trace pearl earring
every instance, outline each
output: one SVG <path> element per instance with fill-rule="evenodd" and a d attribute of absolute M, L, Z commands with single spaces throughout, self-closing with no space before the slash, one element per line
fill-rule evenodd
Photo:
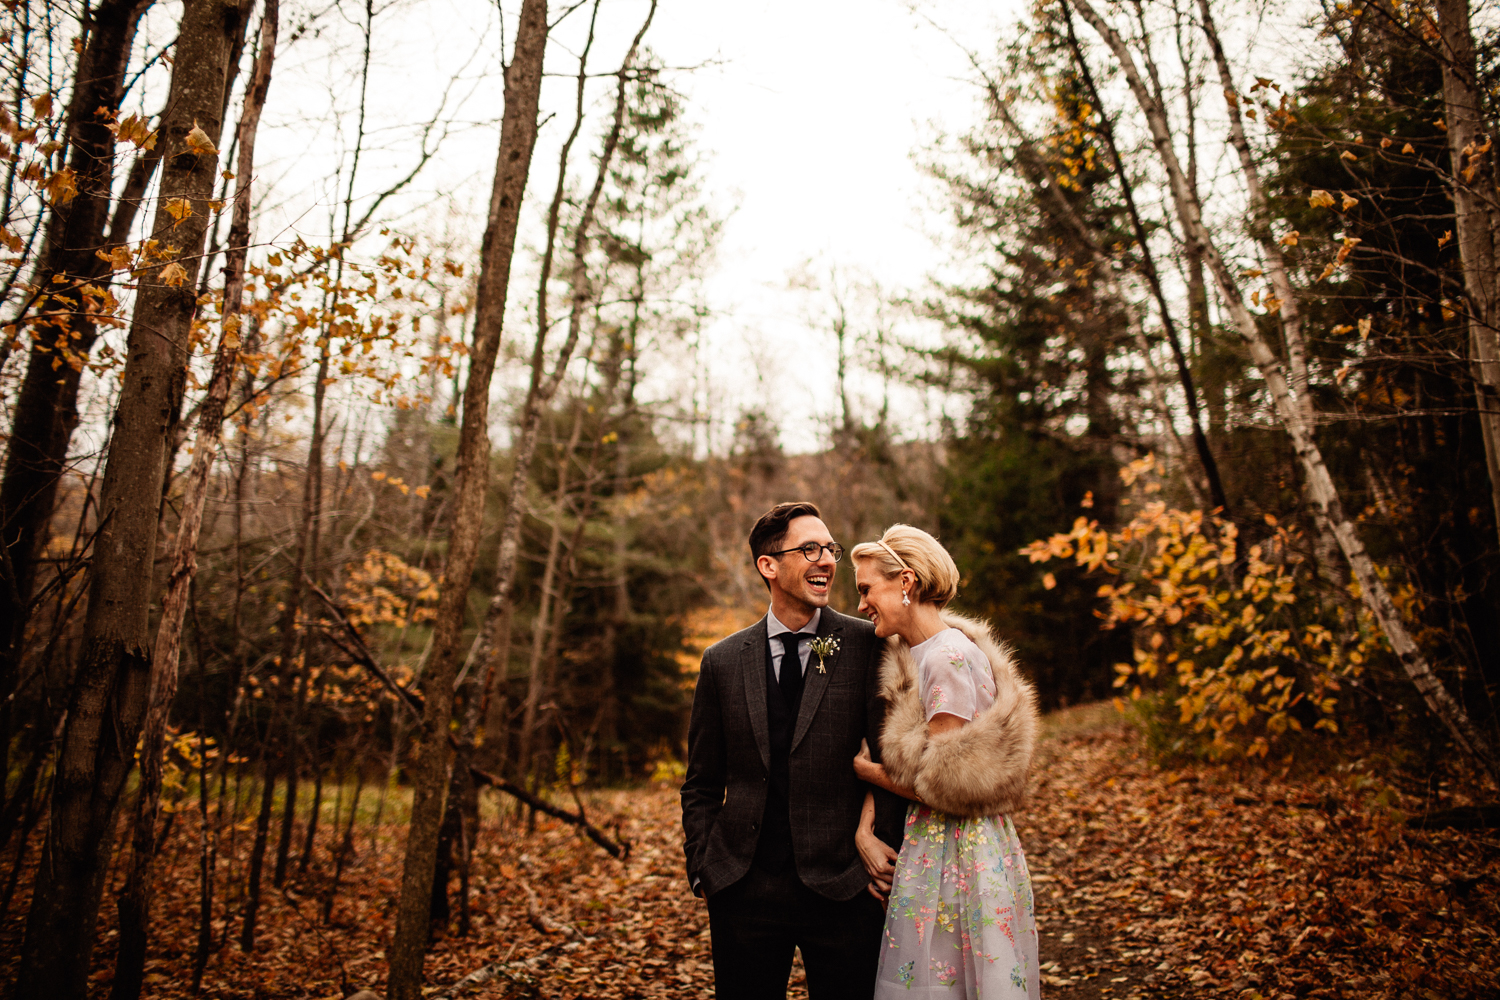
<path fill-rule="evenodd" d="M 911 602 L 909 597 L 905 590 L 903 591 L 903 606 L 909 606 Z"/>

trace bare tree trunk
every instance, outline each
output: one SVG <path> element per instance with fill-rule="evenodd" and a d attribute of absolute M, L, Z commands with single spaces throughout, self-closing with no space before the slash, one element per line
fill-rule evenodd
<path fill-rule="evenodd" d="M 156 546 L 157 508 L 171 417 L 184 390 L 191 321 L 196 310 L 195 283 L 219 161 L 216 146 L 222 129 L 223 95 L 230 56 L 248 9 L 248 0 L 186 0 L 173 68 L 169 117 L 163 126 L 162 202 L 152 226 L 155 237 L 182 250 L 154 273 L 141 275 L 103 485 L 87 617 L 54 783 L 51 822 L 25 934 L 17 994 L 23 1000 L 85 997 L 103 879 L 110 854 L 119 795 L 131 768 L 150 689 L 149 610 Z M 169 211 L 187 201 L 193 213 L 179 220 Z"/>
<path fill-rule="evenodd" d="M 152 894 L 152 868 L 157 846 L 155 829 L 160 807 L 163 747 L 168 716 L 176 690 L 183 623 L 197 566 L 197 551 L 212 468 L 220 446 L 224 414 L 238 360 L 245 267 L 250 231 L 251 190 L 256 132 L 269 88 L 278 28 L 279 0 L 265 0 L 259 51 L 238 128 L 237 182 L 228 245 L 221 331 L 206 396 L 200 408 L 192 458 L 186 478 L 177 535 L 174 543 L 151 668 L 150 699 L 140 752 L 141 774 L 135 814 L 131 869 L 118 904 L 120 936 L 110 1000 L 138 1000 L 143 981 Z"/>
<path fill-rule="evenodd" d="M 424 704 L 422 723 L 413 729 L 414 795 L 394 937 L 389 952 L 389 988 L 391 1000 L 420 1000 L 438 832 L 445 805 L 450 757 L 448 738 L 457 655 L 482 523 L 490 460 L 488 422 L 490 386 L 500 344 L 519 215 L 538 129 L 537 112 L 548 27 L 546 0 L 523 0 L 512 61 L 505 69 L 505 97 L 499 152 L 478 278 L 475 329 L 457 453 L 448 552 L 430 652 L 423 676 Z"/>
<path fill-rule="evenodd" d="M 1446 132 L 1450 152 L 1457 238 L 1462 264 L 1467 305 L 1470 365 L 1475 381 L 1476 401 L 1486 456 L 1496 528 L 1500 532 L 1500 274 L 1497 270 L 1497 233 L 1500 229 L 1500 197 L 1494 178 L 1495 121 L 1486 121 L 1476 68 L 1475 49 L 1467 0 L 1438 0 L 1437 6 L 1442 45 L 1442 66 Z"/>
<path fill-rule="evenodd" d="M 1124 200 L 1142 260 L 1142 270 L 1157 302 L 1164 330 L 1173 355 L 1179 383 L 1182 388 L 1195 451 L 1204 473 L 1211 501 L 1225 516 L 1230 513 L 1217 462 L 1204 429 L 1198 401 L 1198 393 L 1179 334 L 1165 295 L 1149 241 L 1149 235 L 1137 206 L 1133 190 L 1117 145 L 1113 126 L 1075 33 L 1071 13 L 1065 4 L 1063 8 L 1072 53 L 1100 117 L 1101 131 L 1106 141 L 1112 166 Z"/>
<path fill-rule="evenodd" d="M 83 365 L 67 364 L 57 345 L 65 343 L 68 354 L 87 357 L 98 333 L 80 294 L 84 284 L 107 286 L 109 267 L 95 255 L 103 245 L 110 211 L 115 139 L 98 109 L 118 109 L 137 25 L 152 0 L 104 0 L 91 11 L 88 40 L 80 57 L 65 126 L 68 167 L 74 171 L 78 193 L 70 202 L 53 207 L 35 277 L 37 292 L 29 307 L 47 322 L 35 326 L 25 376 L 16 402 L 0 488 L 0 704 L 0 765 L 4 763 L 12 740 L 8 699 L 17 681 L 40 547 L 46 535 L 72 435 L 78 421 L 77 400 Z"/>
<path fill-rule="evenodd" d="M 532 623 L 532 646 L 529 662 L 527 691 L 523 712 L 519 759 L 522 782 L 534 790 L 535 784 L 531 779 L 535 772 L 534 745 L 537 712 L 544 686 L 542 666 L 552 611 L 557 593 L 559 555 L 562 546 L 563 522 L 570 485 L 569 478 L 573 456 L 580 440 L 584 414 L 584 405 L 581 399 L 576 408 L 570 437 L 561 459 L 548 549 L 540 589 L 538 611 Z"/>
<path fill-rule="evenodd" d="M 497 583 L 482 624 L 466 659 L 465 673 L 490 661 L 514 581 L 526 489 L 542 414 L 555 396 L 580 335 L 589 297 L 586 252 L 597 206 L 608 176 L 608 169 L 623 128 L 628 75 L 641 41 L 655 14 L 655 1 L 616 74 L 618 81 L 612 126 L 600 154 L 595 183 L 574 226 L 570 280 L 572 298 L 567 336 L 557 353 L 551 373 L 545 371 L 545 338 L 548 327 L 547 304 L 552 252 L 557 231 L 568 151 L 582 121 L 582 85 L 578 92 L 578 117 L 573 134 L 563 149 L 559 180 L 549 215 L 548 238 L 538 290 L 538 330 L 531 361 L 531 380 L 514 451 L 515 463 L 497 559 Z"/>
<path fill-rule="evenodd" d="M 269 742 L 270 729 L 268 725 L 266 746 L 263 751 L 262 782 L 260 801 L 255 826 L 255 833 L 248 865 L 245 900 L 242 907 L 243 917 L 239 944 L 242 952 L 253 953 L 261 899 L 263 868 L 273 808 L 273 800 L 276 781 L 276 771 Z"/>
<path fill-rule="evenodd" d="M 1458 744 L 1499 781 L 1500 768 L 1487 741 L 1440 680 L 1407 629 L 1353 524 L 1344 512 L 1340 496 L 1322 456 L 1300 403 L 1292 396 L 1281 362 L 1262 336 L 1233 275 L 1203 223 L 1200 195 L 1188 186 L 1174 148 L 1164 110 L 1147 89 L 1125 39 L 1085 0 L 1070 1 L 1112 50 L 1147 121 L 1158 157 L 1168 173 L 1172 195 L 1186 239 L 1199 245 L 1226 307 L 1253 361 L 1260 371 L 1307 478 L 1308 490 L 1320 516 L 1319 530 L 1333 533 L 1360 586 L 1362 599 L 1375 617 L 1402 665 L 1433 713 L 1446 724 Z M 1205 31 L 1215 31 L 1206 0 L 1199 0 Z M 1210 42 L 1218 47 L 1215 33 Z"/>

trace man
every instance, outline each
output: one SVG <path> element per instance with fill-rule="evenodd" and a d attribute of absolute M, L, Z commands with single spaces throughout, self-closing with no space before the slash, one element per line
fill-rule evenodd
<path fill-rule="evenodd" d="M 687 772 L 682 791 L 687 871 L 694 893 L 707 898 L 717 995 L 722 1000 L 785 998 L 794 948 L 801 947 L 811 1000 L 872 996 L 884 912 L 867 888 L 872 881 L 855 846 L 855 833 L 868 786 L 855 778 L 851 761 L 866 738 L 876 756 L 883 706 L 877 691 L 881 645 L 870 624 L 826 607 L 842 547 L 835 543 L 814 503 L 779 503 L 759 519 L 748 538 L 755 564 L 770 592 L 771 607 L 764 619 L 709 648 L 704 655 L 691 715 Z M 877 789 L 876 831 L 885 842 L 899 849 L 903 828 L 903 802 Z"/>

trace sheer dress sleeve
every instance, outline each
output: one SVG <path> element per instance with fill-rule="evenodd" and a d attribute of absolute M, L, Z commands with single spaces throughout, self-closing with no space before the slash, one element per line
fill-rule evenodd
<path fill-rule="evenodd" d="M 927 720 L 940 713 L 951 714 L 965 720 L 972 720 L 977 713 L 980 698 L 978 688 L 988 681 L 988 672 L 983 665 L 972 662 L 979 651 L 968 648 L 971 644 L 959 640 L 959 635 L 939 639 L 925 657 L 922 665 L 923 703 Z"/>

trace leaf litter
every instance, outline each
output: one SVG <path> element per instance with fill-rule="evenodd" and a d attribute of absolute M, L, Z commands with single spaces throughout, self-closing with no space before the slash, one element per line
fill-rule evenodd
<path fill-rule="evenodd" d="M 1034 880 L 1041 939 L 1043 994 L 1062 998 L 1231 997 L 1247 1000 L 1311 997 L 1472 998 L 1500 996 L 1500 831 L 1417 828 L 1405 821 L 1423 812 L 1423 799 L 1349 771 L 1289 776 L 1263 764 L 1236 766 L 1195 763 L 1172 769 L 1153 763 L 1134 729 L 1108 724 L 1050 730 L 1040 746 L 1030 806 L 1015 817 Z M 627 861 L 611 859 L 567 825 L 541 817 L 529 833 L 523 817 L 487 811 L 471 874 L 470 935 L 451 929 L 435 941 L 425 967 L 429 995 L 623 1000 L 710 996 L 713 982 L 706 907 L 689 893 L 682 870 L 677 789 L 663 783 L 653 788 L 589 794 L 590 817 L 633 843 Z M 361 988 L 384 993 L 385 963 L 401 876 L 400 821 L 390 819 L 377 834 L 358 828 L 359 853 L 341 881 L 329 921 L 321 919 L 333 865 L 323 858 L 281 891 L 266 887 L 256 952 L 238 951 L 237 889 L 222 899 L 223 879 L 243 872 L 249 837 L 234 837 L 235 864 L 221 859 L 214 932 L 228 943 L 211 955 L 200 996 L 222 1000 L 341 997 Z M 162 857 L 145 996 L 187 998 L 197 923 L 197 820 L 183 813 Z M 113 974 L 116 864 L 101 919 L 93 985 L 100 994 Z M 11 977 L 30 889 L 25 878 L 0 933 L 0 974 Z M 789 996 L 807 996 L 799 960 Z"/>

